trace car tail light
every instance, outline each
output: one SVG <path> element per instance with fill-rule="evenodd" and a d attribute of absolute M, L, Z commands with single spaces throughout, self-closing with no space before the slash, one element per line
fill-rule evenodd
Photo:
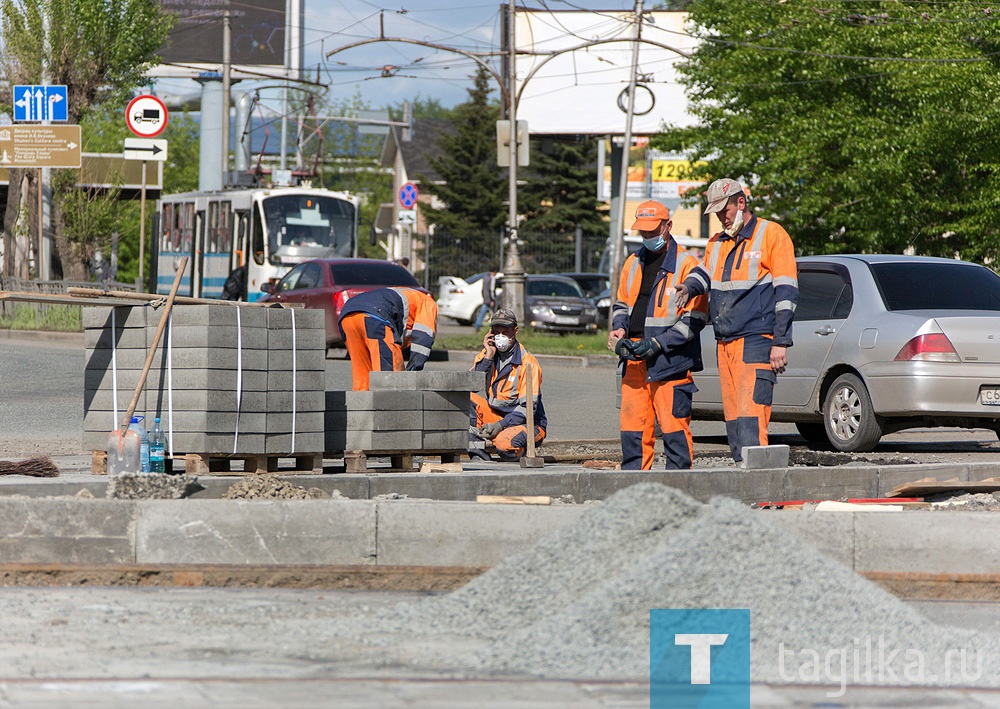
<path fill-rule="evenodd" d="M 896 361 L 924 361 L 947 362 L 961 362 L 960 357 L 952 344 L 944 333 L 934 333 L 915 336 L 903 346 L 895 358 Z"/>
<path fill-rule="evenodd" d="M 349 294 L 344 290 L 333 293 L 333 303 L 335 312 L 339 313 L 349 298 Z"/>

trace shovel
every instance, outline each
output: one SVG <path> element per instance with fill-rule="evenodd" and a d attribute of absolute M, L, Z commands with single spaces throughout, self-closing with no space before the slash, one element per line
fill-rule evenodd
<path fill-rule="evenodd" d="M 131 460 L 128 451 L 138 451 L 141 441 L 138 434 L 128 428 L 144 385 L 158 345 L 170 314 L 172 306 L 188 263 L 188 257 L 181 258 L 170 293 L 167 297 L 166 303 L 133 395 L 120 427 L 109 435 L 107 447 L 107 469 L 110 475 L 114 472 L 138 472 L 138 465 Z M 126 469 L 134 467 L 134 471 Z"/>

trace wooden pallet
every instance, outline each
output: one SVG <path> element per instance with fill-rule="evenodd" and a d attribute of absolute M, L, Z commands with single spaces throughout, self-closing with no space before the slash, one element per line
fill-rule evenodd
<path fill-rule="evenodd" d="M 439 456 L 441 461 L 440 468 L 429 472 L 462 472 L 461 461 L 463 453 L 455 450 L 441 451 L 433 451 L 423 450 L 419 451 L 407 450 L 373 451 L 359 450 L 348 450 L 343 452 L 345 473 L 387 472 L 417 472 L 414 461 L 414 455 L 431 456 Z M 368 467 L 368 459 L 376 457 L 390 457 L 390 467 Z"/>
<path fill-rule="evenodd" d="M 286 474 L 322 474 L 324 453 L 302 453 L 278 455 L 267 455 L 189 453 L 176 455 L 165 460 L 165 471 L 172 474 L 175 460 L 183 460 L 185 473 L 196 475 L 233 475 L 232 463 L 235 459 L 243 461 L 243 474 L 281 473 Z M 103 475 L 107 473 L 106 451 L 96 451 L 92 452 L 92 474 Z M 293 468 L 281 468 L 278 461 L 291 458 L 294 462 Z"/>

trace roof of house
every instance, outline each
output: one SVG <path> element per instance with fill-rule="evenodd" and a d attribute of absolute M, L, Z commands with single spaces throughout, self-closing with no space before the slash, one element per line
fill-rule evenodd
<path fill-rule="evenodd" d="M 394 126 L 387 135 L 380 158 L 380 164 L 384 167 L 393 167 L 397 150 L 401 155 L 408 180 L 418 181 L 420 174 L 432 180 L 439 180 L 440 176 L 431 166 L 428 159 L 439 151 L 437 144 L 439 137 L 443 134 L 448 134 L 454 131 L 451 121 L 443 119 L 415 119 L 410 130 L 411 139 L 407 142 L 401 139 L 402 131 Z"/>

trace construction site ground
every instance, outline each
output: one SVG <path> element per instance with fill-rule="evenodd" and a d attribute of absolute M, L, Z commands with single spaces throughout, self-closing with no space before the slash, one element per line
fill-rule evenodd
<path fill-rule="evenodd" d="M 648 707 L 650 689 L 645 681 L 546 677 L 430 662 L 428 658 L 480 653 L 486 645 L 474 638 L 379 629 L 379 643 L 326 630 L 360 616 L 392 618 L 401 604 L 440 597 L 508 557 L 571 525 L 617 492 L 637 483 L 664 482 L 704 503 L 719 495 L 750 501 L 882 497 L 900 483 L 928 477 L 979 480 L 1000 476 L 1000 445 L 992 431 L 927 430 L 893 435 L 870 454 L 854 456 L 807 450 L 790 426 L 777 426 L 773 442 L 793 445 L 790 466 L 780 470 L 741 471 L 728 459 L 721 425 L 702 421 L 696 433 L 696 470 L 684 473 L 615 471 L 618 450 L 603 383 L 583 418 L 551 394 L 545 399 L 551 418 L 564 417 L 540 452 L 548 458 L 543 470 L 523 470 L 513 463 L 466 461 L 462 473 L 381 473 L 346 475 L 338 458 L 324 460 L 325 475 L 280 475 L 281 489 L 226 500 L 244 478 L 239 474 L 198 477 L 203 490 L 184 500 L 106 500 L 108 478 L 91 474 L 91 456 L 74 445 L 71 434 L 81 389 L 73 390 L 75 373 L 24 372 L 0 430 L 0 458 L 52 455 L 62 473 L 57 478 L 0 477 L 0 581 L 2 585 L 0 703 L 11 706 L 467 707 Z M 854 572 L 873 579 L 941 626 L 1000 633 L 1000 514 L 933 510 L 821 513 L 807 509 L 754 512 Z M 835 706 L 1000 706 L 995 682 L 964 687 L 851 685 L 843 695 L 835 685 L 755 681 L 750 694 L 752 707 Z M 53 346 L 31 342 L 0 351 L 0 362 L 58 360 L 75 346 L 58 340 Z M 583 382 L 577 363 L 547 363 L 546 386 Z M 482 494 L 552 497 L 550 505 L 477 504 Z M 343 378 L 343 362 L 331 361 L 327 381 Z"/>

